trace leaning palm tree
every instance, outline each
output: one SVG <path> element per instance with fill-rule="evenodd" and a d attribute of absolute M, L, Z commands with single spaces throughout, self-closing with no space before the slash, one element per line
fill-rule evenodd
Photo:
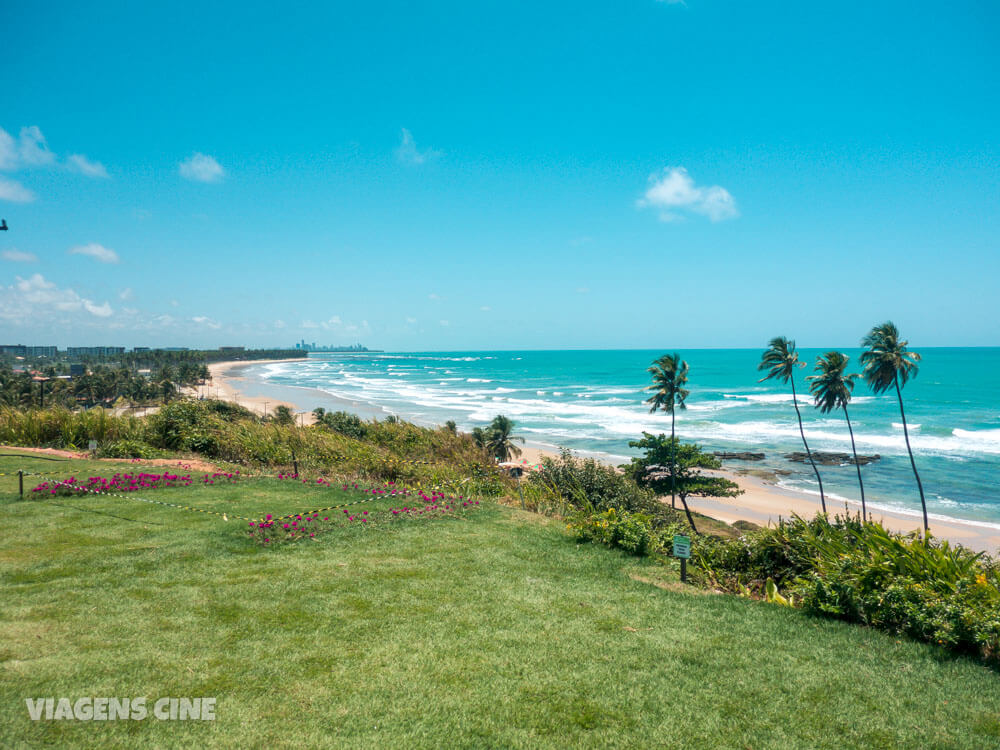
<path fill-rule="evenodd" d="M 850 357 L 840 352 L 831 351 L 817 358 L 815 369 L 819 374 L 806 377 L 810 384 L 810 391 L 813 395 L 816 407 L 825 415 L 836 409 L 843 409 L 850 436 L 853 454 L 859 482 L 862 511 L 862 519 L 867 520 L 865 495 L 860 466 L 858 459 L 852 427 L 848 412 L 848 406 L 858 374 L 844 374 Z"/>
<path fill-rule="evenodd" d="M 900 341 L 898 329 L 893 323 L 888 321 L 872 328 L 870 332 L 863 338 L 861 344 L 868 350 L 861 354 L 860 360 L 862 364 L 864 378 L 874 393 L 881 394 L 893 386 L 899 402 L 905 441 L 913 472 L 915 476 L 921 500 L 925 533 L 929 532 L 927 509 L 921 481 L 916 466 L 908 435 L 908 428 L 900 388 L 905 385 L 908 379 L 916 376 L 918 371 L 917 363 L 922 359 L 919 354 L 907 350 L 907 340 Z"/>
<path fill-rule="evenodd" d="M 690 392 L 682 386 L 687 385 L 687 378 L 689 367 L 686 361 L 681 360 L 679 354 L 666 354 L 655 360 L 647 370 L 652 377 L 653 384 L 647 387 L 654 394 L 645 402 L 652 405 L 649 412 L 653 413 L 661 409 L 670 414 L 671 420 L 671 505 L 676 508 L 676 458 L 675 413 L 676 409 L 686 409 L 685 400 Z"/>
<path fill-rule="evenodd" d="M 486 429 L 486 441 L 485 446 L 498 462 L 504 462 L 521 454 L 521 449 L 514 445 L 514 441 L 524 442 L 524 438 L 512 434 L 515 425 L 514 421 L 503 415 L 497 415 Z"/>
<path fill-rule="evenodd" d="M 804 363 L 799 362 L 795 342 L 783 337 L 775 337 L 769 343 L 768 348 L 763 354 L 758 367 L 759 371 L 767 370 L 768 374 L 757 382 L 763 382 L 774 377 L 791 385 L 794 406 L 797 415 L 801 438 L 819 485 L 822 510 L 826 514 L 825 496 L 821 478 L 805 437 L 800 410 L 797 401 L 794 379 L 794 370 L 798 367 L 805 367 Z"/>

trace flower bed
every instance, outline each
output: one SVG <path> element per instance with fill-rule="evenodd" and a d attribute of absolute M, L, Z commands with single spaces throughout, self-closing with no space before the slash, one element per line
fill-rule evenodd
<path fill-rule="evenodd" d="M 34 488 L 32 493 L 55 495 L 69 495 L 99 492 L 108 493 L 122 493 L 153 490 L 171 487 L 188 487 L 196 482 L 190 474 L 174 474 L 165 472 L 160 474 L 142 473 L 118 473 L 109 478 L 97 476 L 80 479 L 73 477 L 60 481 L 46 481 Z M 239 480 L 239 471 L 233 473 L 217 472 L 203 475 L 197 482 L 203 485 L 213 485 L 217 483 L 232 483 Z"/>

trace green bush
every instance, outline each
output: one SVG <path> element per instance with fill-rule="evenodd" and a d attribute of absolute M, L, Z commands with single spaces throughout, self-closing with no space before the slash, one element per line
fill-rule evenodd
<path fill-rule="evenodd" d="M 650 554 L 656 546 L 657 535 L 653 530 L 650 516 L 642 513 L 634 513 L 627 511 L 617 511 L 614 507 L 603 512 L 590 514 L 580 514 L 569 522 L 568 528 L 574 532 L 578 541 L 588 541 L 622 549 L 634 555 L 643 556 Z"/>
<path fill-rule="evenodd" d="M 660 510 L 661 504 L 657 503 L 652 493 L 637 486 L 633 481 L 610 466 L 599 463 L 593 459 L 577 459 L 567 450 L 563 448 L 558 459 L 548 457 L 542 458 L 540 470 L 532 473 L 528 480 L 530 484 L 543 488 L 559 496 L 569 505 L 579 510 L 586 511 L 594 510 L 601 511 L 615 508 L 632 512 L 643 512 L 653 516 Z"/>
<path fill-rule="evenodd" d="M 860 623 L 996 660 L 1000 655 L 1000 590 L 996 560 L 944 541 L 925 542 L 910 535 L 893 534 L 879 524 L 854 518 L 817 516 L 809 521 L 797 517 L 771 528 L 754 531 L 733 540 L 695 538 L 693 561 L 713 585 L 739 593 L 762 594 L 768 580 L 790 593 L 802 608 L 812 613 Z"/>
<path fill-rule="evenodd" d="M 356 415 L 341 411 L 335 412 L 328 412 L 323 415 L 321 422 L 323 426 L 333 431 L 352 438 L 359 439 L 363 439 L 367 432 L 367 427 L 364 421 Z"/>

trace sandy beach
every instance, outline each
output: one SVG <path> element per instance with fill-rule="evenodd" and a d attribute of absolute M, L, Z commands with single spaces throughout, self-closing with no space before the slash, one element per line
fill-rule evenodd
<path fill-rule="evenodd" d="M 260 414 L 271 413 L 276 406 L 285 405 L 297 414 L 302 425 L 314 422 L 309 404 L 322 399 L 326 408 L 341 409 L 358 414 L 364 418 L 384 417 L 386 413 L 373 408 L 370 404 L 356 403 L 324 395 L 320 399 L 314 389 L 268 387 L 269 396 L 245 392 L 249 382 L 239 374 L 242 369 L 254 365 L 302 361 L 306 358 L 281 360 L 216 362 L 208 366 L 212 377 L 211 383 L 198 389 L 191 389 L 192 395 L 224 399 L 235 402 Z M 819 497 L 785 489 L 770 481 L 730 469 L 716 472 L 738 483 L 745 493 L 737 497 L 718 500 L 698 498 L 689 499 L 689 506 L 694 510 L 727 523 L 744 520 L 761 525 L 772 524 L 796 514 L 809 518 L 821 509 Z M 977 550 L 995 554 L 1000 552 L 1000 530 L 971 521 L 933 519 L 929 522 L 934 536 Z M 920 516 L 869 508 L 869 515 L 893 531 L 908 533 L 921 529 Z M 535 464 L 544 456 L 554 454 L 529 443 L 523 449 L 521 458 Z M 827 499 L 828 512 L 844 512 L 844 501 Z M 848 507 L 851 513 L 860 513 L 860 504 L 851 503 Z"/>

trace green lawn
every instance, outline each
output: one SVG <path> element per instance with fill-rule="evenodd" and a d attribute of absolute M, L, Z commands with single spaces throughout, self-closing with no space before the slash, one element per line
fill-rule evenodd
<path fill-rule="evenodd" d="M 940 650 L 846 624 L 816 620 L 779 606 L 686 590 L 673 569 L 571 541 L 560 523 L 488 503 L 463 518 L 379 524 L 389 500 L 365 505 L 376 520 L 369 528 L 349 523 L 313 541 L 273 548 L 255 547 L 246 536 L 246 522 L 129 500 L 94 496 L 16 501 L 16 477 L 0 477 L 0 501 L 6 516 L 0 534 L 0 747 L 479 747 L 971 748 L 1000 747 L 1000 681 L 995 673 L 971 660 L 950 657 Z M 29 721 L 25 697 L 216 696 L 216 721 Z M 275 480 L 147 492 L 146 497 L 246 516 L 306 509 L 357 499 L 354 494 Z M 111 475 L 117 465 L 81 461 L 66 465 L 67 473 Z M 52 471 L 57 465 L 32 459 L 0 458 L 0 473 L 27 466 Z"/>

